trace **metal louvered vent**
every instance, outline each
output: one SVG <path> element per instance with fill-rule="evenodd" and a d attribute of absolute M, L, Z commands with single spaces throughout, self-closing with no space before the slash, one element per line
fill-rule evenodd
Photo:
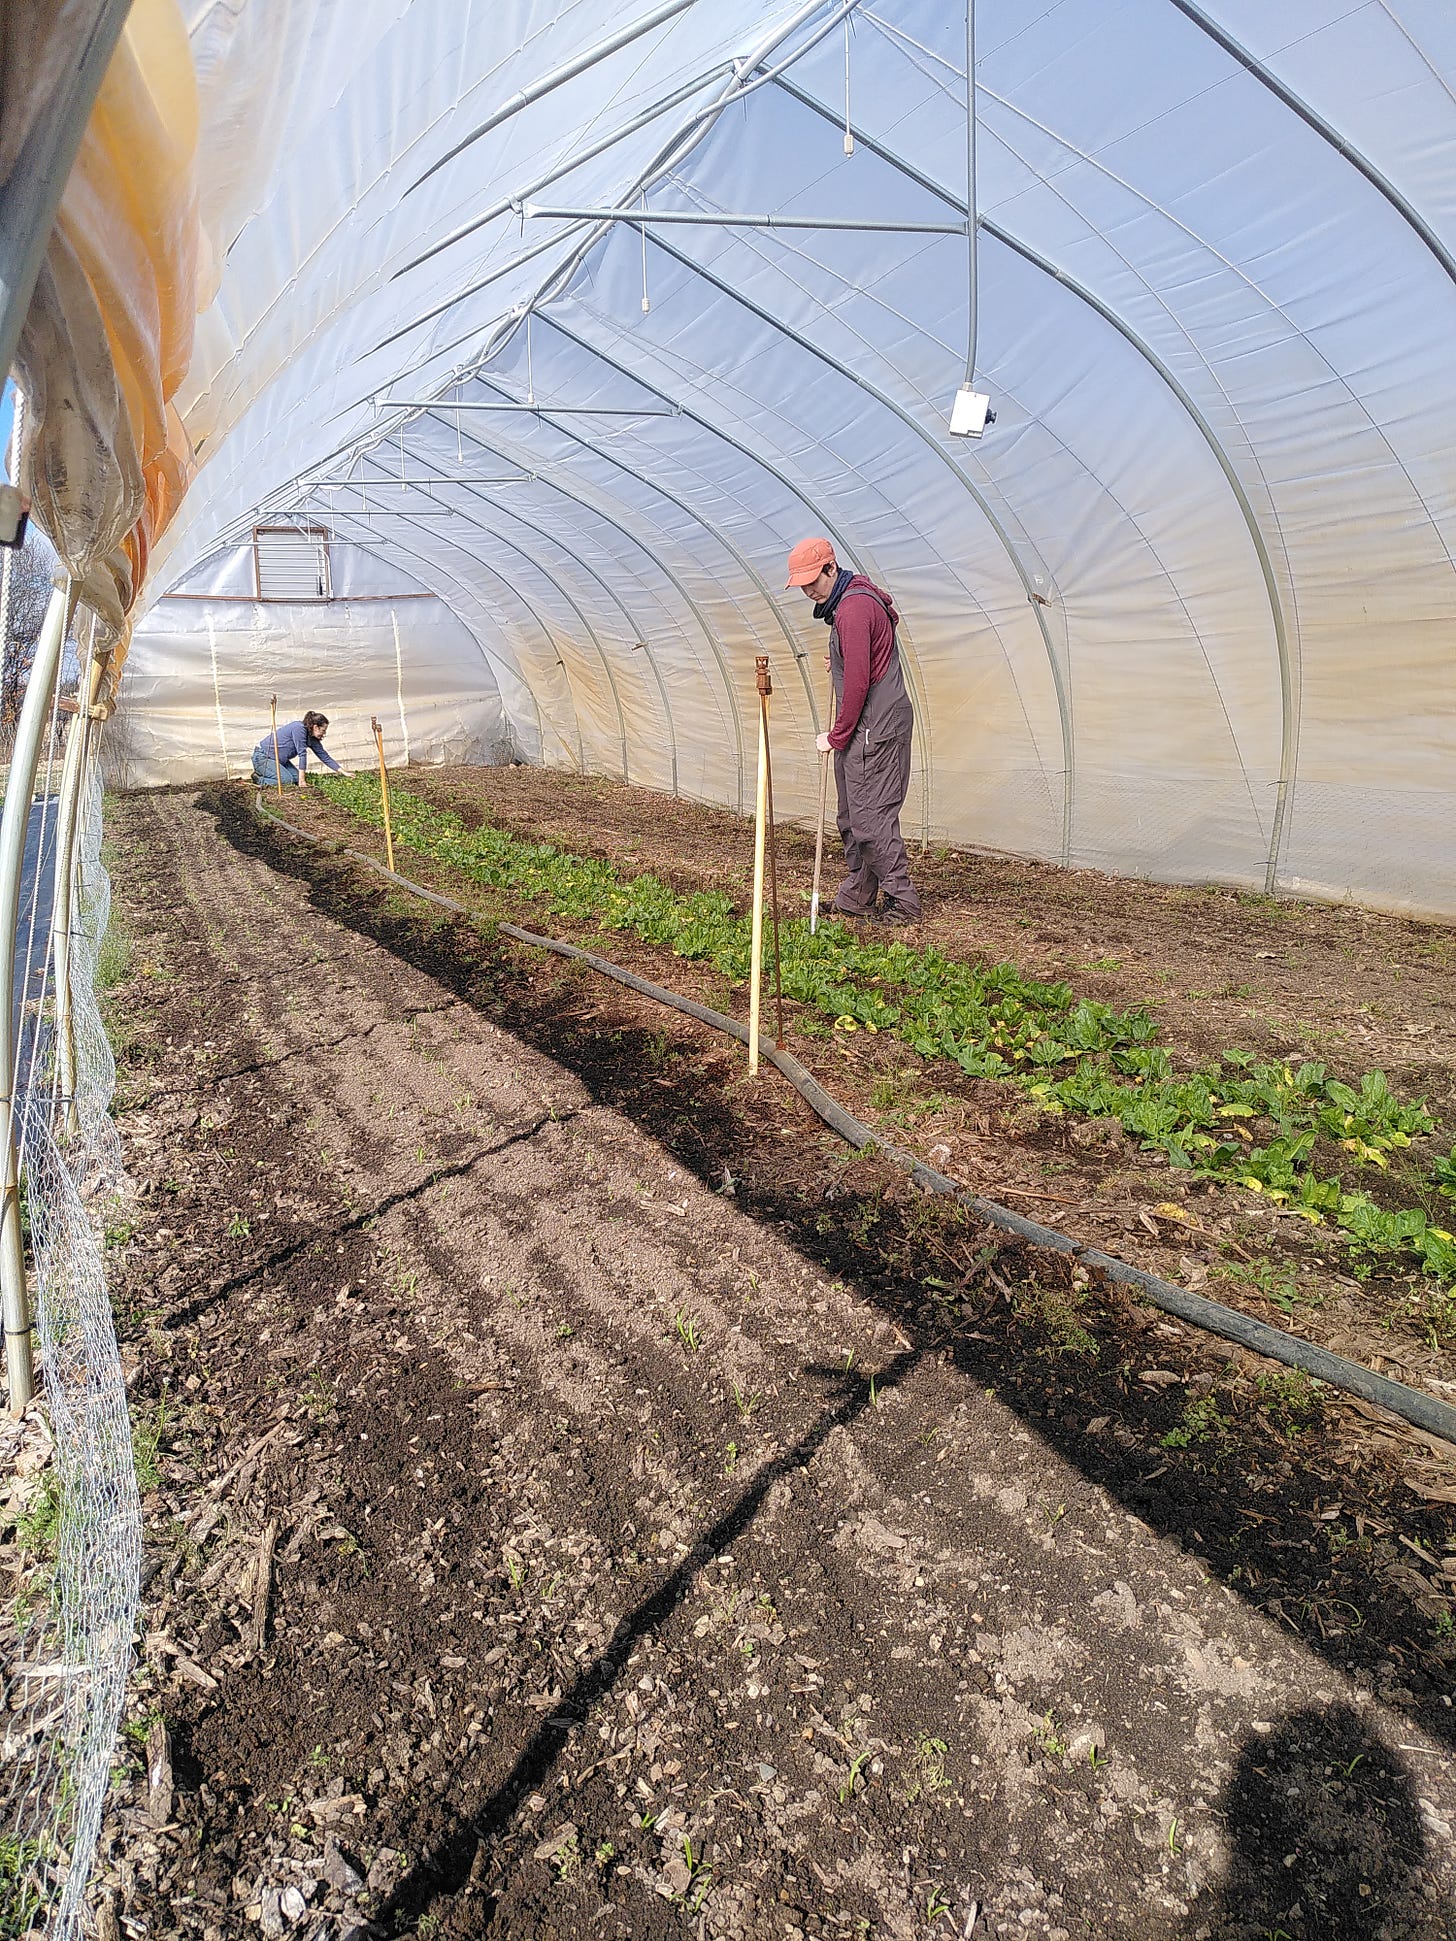
<path fill-rule="evenodd" d="M 328 529 L 321 527 L 260 527 L 253 529 L 256 593 L 258 600 L 294 602 L 330 600 L 331 595 Z"/>

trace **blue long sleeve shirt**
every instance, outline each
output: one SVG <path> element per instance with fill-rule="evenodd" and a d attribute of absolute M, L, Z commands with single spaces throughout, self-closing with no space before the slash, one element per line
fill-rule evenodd
<path fill-rule="evenodd" d="M 308 735 L 301 720 L 278 727 L 277 733 L 277 750 L 279 763 L 286 766 L 296 760 L 301 772 L 306 773 L 309 754 L 314 755 L 332 771 L 341 772 L 340 765 L 329 755 L 320 741 Z M 260 741 L 254 753 L 255 761 L 261 758 L 271 763 L 273 756 L 273 735 L 271 729 Z"/>

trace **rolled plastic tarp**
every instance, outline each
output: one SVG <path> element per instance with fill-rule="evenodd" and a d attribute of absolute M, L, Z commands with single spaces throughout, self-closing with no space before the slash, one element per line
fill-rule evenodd
<path fill-rule="evenodd" d="M 196 189 L 197 91 L 189 43 L 176 0 L 134 0 L 95 103 L 66 190 L 17 353 L 17 377 L 29 404 L 21 474 L 41 522 L 110 635 L 124 642 L 128 615 L 142 588 L 151 547 L 177 508 L 195 467 L 185 430 L 171 403 L 191 359 L 198 287 L 199 232 Z"/>

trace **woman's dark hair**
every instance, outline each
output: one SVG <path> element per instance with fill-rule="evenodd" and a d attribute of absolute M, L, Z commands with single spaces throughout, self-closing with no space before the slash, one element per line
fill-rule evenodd
<path fill-rule="evenodd" d="M 311 737 L 316 737 L 329 726 L 329 722 L 326 716 L 316 711 L 309 711 L 304 714 L 303 723 L 306 733 Z"/>

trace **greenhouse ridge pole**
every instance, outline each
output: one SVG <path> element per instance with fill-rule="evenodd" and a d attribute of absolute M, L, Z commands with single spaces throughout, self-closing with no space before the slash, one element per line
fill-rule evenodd
<path fill-rule="evenodd" d="M 625 223 L 633 226 L 678 225 L 776 230 L 813 230 L 940 235 L 962 235 L 965 230 L 965 223 L 937 223 L 908 220 L 886 220 L 704 211 L 634 209 L 610 207 L 592 209 L 536 206 L 526 203 L 521 212 L 526 219 L 560 219 L 605 224 Z"/>
<path fill-rule="evenodd" d="M 71 582 L 53 590 L 42 624 L 22 706 L 0 821 L 0 1106 L 4 1113 L 3 1197 L 0 1201 L 0 1305 L 3 1309 L 9 1402 L 12 1413 L 20 1414 L 34 1393 L 32 1326 L 22 1244 L 16 1124 L 17 1037 L 15 1021 L 15 964 L 23 858 L 43 734 L 48 717 L 73 604 Z"/>

